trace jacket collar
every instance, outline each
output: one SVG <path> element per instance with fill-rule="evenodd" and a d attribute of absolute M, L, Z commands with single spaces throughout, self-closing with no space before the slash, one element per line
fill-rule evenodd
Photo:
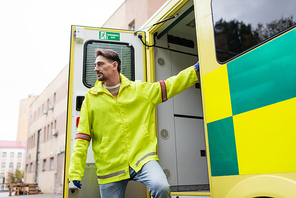
<path fill-rule="evenodd" d="M 92 88 L 88 90 L 88 92 L 94 94 L 98 94 L 100 92 L 110 93 L 103 87 L 103 82 L 97 80 L 95 84 Z M 121 74 L 120 73 L 120 77 L 121 83 L 120 90 L 118 91 L 120 91 L 125 87 L 130 85 L 131 83 L 131 81 L 123 75 Z"/>

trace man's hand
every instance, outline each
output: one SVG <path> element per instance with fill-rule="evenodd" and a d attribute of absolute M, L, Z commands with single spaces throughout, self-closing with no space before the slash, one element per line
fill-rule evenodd
<path fill-rule="evenodd" d="M 196 73 L 198 71 L 199 71 L 199 61 L 194 65 Z"/>
<path fill-rule="evenodd" d="M 81 189 L 82 183 L 81 185 L 80 181 L 75 180 L 73 181 L 72 181 L 75 186 L 80 189 Z"/>

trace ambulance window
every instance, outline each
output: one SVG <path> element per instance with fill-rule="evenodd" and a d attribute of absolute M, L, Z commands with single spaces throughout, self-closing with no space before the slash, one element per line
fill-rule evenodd
<path fill-rule="evenodd" d="M 83 82 L 85 86 L 89 88 L 94 86 L 95 83 L 97 79 L 96 73 L 94 71 L 94 63 L 96 58 L 95 55 L 95 51 L 97 48 L 104 49 L 111 49 L 117 52 L 121 60 L 121 73 L 127 77 L 129 79 L 133 81 L 135 79 L 134 70 L 134 50 L 133 46 L 127 43 L 121 43 L 97 41 L 90 40 L 85 43 L 84 48 L 84 57 L 83 70 L 84 68 L 83 75 Z"/>
<path fill-rule="evenodd" d="M 85 97 L 83 96 L 77 96 L 76 99 L 76 111 L 80 111 L 81 109 L 82 104 Z"/>
<path fill-rule="evenodd" d="M 254 0 L 248 1 L 226 0 L 212 0 L 212 8 L 214 28 L 215 42 L 217 58 L 219 62 L 226 62 L 251 49 L 295 27 L 296 23 L 296 0 Z"/>

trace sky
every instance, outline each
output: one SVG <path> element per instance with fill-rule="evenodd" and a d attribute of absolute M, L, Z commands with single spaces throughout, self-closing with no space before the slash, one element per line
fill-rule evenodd
<path fill-rule="evenodd" d="M 29 94 L 38 95 L 47 87 L 69 62 L 70 38 L 71 25 L 81 25 L 86 26 L 101 27 L 107 20 L 120 6 L 126 0 L 109 0 L 107 1 L 97 0 L 18 0 L 0 0 L 0 102 L 1 106 L 0 121 L 0 140 L 16 140 L 19 108 L 20 100 L 27 98 Z"/>

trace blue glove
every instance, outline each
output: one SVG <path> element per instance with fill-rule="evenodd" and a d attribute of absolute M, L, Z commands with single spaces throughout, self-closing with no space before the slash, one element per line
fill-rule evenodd
<path fill-rule="evenodd" d="M 80 181 L 73 180 L 75 181 L 72 181 L 75 186 L 80 189 L 81 189 L 82 183 L 81 185 Z"/>
<path fill-rule="evenodd" d="M 193 66 L 195 66 L 198 71 L 199 71 L 199 61 Z"/>

